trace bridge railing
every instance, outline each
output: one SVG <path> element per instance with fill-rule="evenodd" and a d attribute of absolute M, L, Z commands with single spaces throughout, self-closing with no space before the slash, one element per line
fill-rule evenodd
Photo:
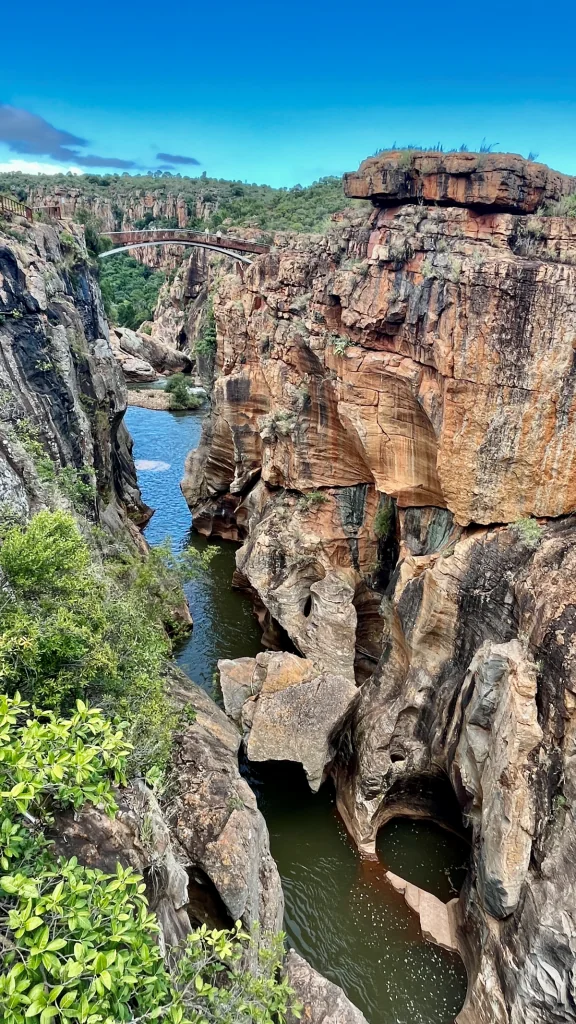
<path fill-rule="evenodd" d="M 225 249 L 236 249 L 257 254 L 267 253 L 271 249 L 269 245 L 256 242 L 223 234 L 199 231 L 186 228 L 142 229 L 128 228 L 120 231 L 107 231 L 106 234 L 112 241 L 124 244 L 151 243 L 157 239 L 159 243 L 171 241 L 175 244 L 188 242 L 211 247 Z"/>
<path fill-rule="evenodd" d="M 9 196 L 0 193 L 0 211 L 14 213 L 24 217 L 31 222 L 33 221 L 33 214 L 32 209 L 19 201 Z"/>

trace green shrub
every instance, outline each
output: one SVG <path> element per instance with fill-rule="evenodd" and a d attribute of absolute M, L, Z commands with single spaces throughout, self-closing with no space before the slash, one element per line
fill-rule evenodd
<path fill-rule="evenodd" d="M 59 489 L 69 500 L 76 511 L 84 512 L 93 505 L 96 497 L 94 475 L 90 469 L 78 470 L 71 467 L 63 467 L 56 474 L 56 478 Z"/>
<path fill-rule="evenodd" d="M 542 538 L 542 528 L 534 518 L 530 517 L 526 517 L 511 524 L 509 528 L 516 536 L 520 541 L 530 548 L 534 549 L 538 547 Z"/>
<path fill-rule="evenodd" d="M 315 491 L 307 492 L 298 499 L 298 507 L 305 512 L 309 511 L 318 506 L 325 503 L 329 500 L 327 495 L 321 491 L 317 490 Z"/>
<path fill-rule="evenodd" d="M 167 547 L 156 549 L 144 560 L 129 554 L 103 564 L 96 562 L 71 514 L 45 511 L 35 515 L 27 526 L 6 528 L 0 554 L 2 588 L 0 592 L 0 684 L 9 694 L 19 690 L 36 703 L 60 713 L 72 708 L 77 698 L 95 700 L 108 712 L 126 718 L 129 736 L 135 740 L 130 764 L 133 771 L 145 770 L 153 764 L 164 765 L 168 759 L 177 715 L 164 694 L 163 665 L 172 647 L 163 625 L 174 626 L 175 609 L 182 603 L 181 581 L 200 569 L 207 559 L 173 555 Z"/>
<path fill-rule="evenodd" d="M 555 202 L 549 204 L 540 212 L 546 216 L 556 216 L 568 218 L 572 218 L 576 217 L 576 193 L 566 196 Z"/>
<path fill-rule="evenodd" d="M 67 1020 L 87 1024 L 158 1020 L 171 1024 L 251 1024 L 282 1024 L 289 1010 L 300 1016 L 292 991 L 280 975 L 283 953 L 283 935 L 276 936 L 252 953 L 255 969 L 248 972 L 244 966 L 250 939 L 238 923 L 232 930 L 210 931 L 204 926 L 188 936 L 184 950 L 169 950 L 166 963 L 157 940 L 158 928 L 155 917 L 148 910 L 143 879 L 120 864 L 113 875 L 79 865 L 76 858 L 55 860 L 45 832 L 56 809 L 80 809 L 88 800 L 112 815 L 116 810 L 112 783 L 124 783 L 128 748 L 121 730 L 107 722 L 100 712 L 79 701 L 72 717 L 66 720 L 32 708 L 17 695 L 12 700 L 3 694 L 0 698 L 0 788 L 3 817 L 0 827 L 0 940 L 3 951 L 0 990 L 3 1024 L 66 1024 Z"/>
<path fill-rule="evenodd" d="M 349 347 L 353 346 L 354 342 L 350 339 L 348 337 L 335 334 L 330 334 L 330 342 L 334 351 L 337 356 L 343 356 Z"/>
<path fill-rule="evenodd" d="M 191 410 L 199 408 L 202 404 L 202 398 L 191 393 L 186 384 L 183 382 L 173 389 L 170 398 L 170 409 L 177 411 L 184 410 Z"/>
<path fill-rule="evenodd" d="M 385 499 L 383 504 L 381 504 L 376 513 L 373 526 L 376 535 L 380 540 L 388 536 L 394 517 L 393 502 L 389 499 Z"/>
<path fill-rule="evenodd" d="M 186 410 L 199 408 L 203 403 L 202 398 L 192 393 L 189 389 L 188 379 L 184 373 L 178 373 L 171 376 L 166 383 L 165 390 L 171 395 L 170 408 L 174 410 Z"/>
<path fill-rule="evenodd" d="M 165 274 L 142 264 L 125 253 L 107 257 L 99 262 L 99 282 L 107 315 L 114 323 L 137 330 L 143 322 L 152 320 L 160 289 L 165 279 Z"/>
<path fill-rule="evenodd" d="M 195 344 L 195 350 L 198 355 L 210 356 L 216 351 L 217 343 L 217 333 L 215 317 L 212 303 L 210 300 L 207 304 L 205 318 L 200 334 Z"/>
<path fill-rule="evenodd" d="M 25 527 L 17 526 L 8 531 L 0 550 L 0 566 L 12 588 L 24 598 L 43 595 L 47 596 L 70 597 L 85 588 L 86 575 L 90 560 L 89 549 L 81 537 L 73 518 L 65 512 L 40 511 Z"/>
<path fill-rule="evenodd" d="M 168 378 L 165 387 L 166 392 L 171 393 L 178 389 L 182 385 L 187 386 L 187 377 L 181 372 L 172 375 Z"/>

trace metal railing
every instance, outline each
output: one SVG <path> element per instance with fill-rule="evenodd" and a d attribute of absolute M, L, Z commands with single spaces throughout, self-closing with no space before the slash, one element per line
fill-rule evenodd
<path fill-rule="evenodd" d="M 32 222 L 33 218 L 33 213 L 31 208 L 20 202 L 12 197 L 0 194 L 0 211 L 3 211 L 20 215 L 25 217 L 28 221 Z"/>

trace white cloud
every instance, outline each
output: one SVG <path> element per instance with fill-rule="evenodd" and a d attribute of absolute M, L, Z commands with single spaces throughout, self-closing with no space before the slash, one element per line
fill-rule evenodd
<path fill-rule="evenodd" d="M 54 174 L 71 172 L 74 174 L 80 174 L 85 173 L 81 168 L 71 165 L 57 165 L 50 163 L 22 160 L 24 159 L 11 159 L 4 162 L 0 162 L 0 172 L 16 172 L 18 171 L 29 174 Z"/>

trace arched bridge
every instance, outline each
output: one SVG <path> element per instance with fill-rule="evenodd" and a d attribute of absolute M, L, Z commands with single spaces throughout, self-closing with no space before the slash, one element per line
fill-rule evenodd
<path fill-rule="evenodd" d="M 270 246 L 217 233 L 201 232 L 184 229 L 158 229 L 154 230 L 131 230 L 115 232 L 106 232 L 106 237 L 119 244 L 116 247 L 100 254 L 100 259 L 114 254 L 132 249 L 157 245 L 171 245 L 175 244 L 193 246 L 219 252 L 248 264 L 253 263 L 246 253 L 257 255 L 269 252 Z"/>

